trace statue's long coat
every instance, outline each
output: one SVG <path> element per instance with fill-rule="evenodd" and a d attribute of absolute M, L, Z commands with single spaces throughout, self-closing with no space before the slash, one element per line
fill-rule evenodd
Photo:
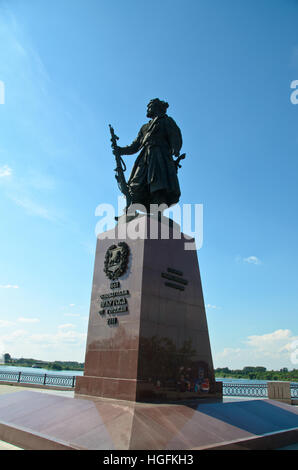
<path fill-rule="evenodd" d="M 180 129 L 172 118 L 166 115 L 156 117 L 144 125 L 143 125 L 137 137 L 131 145 L 126 147 L 121 147 L 121 153 L 127 155 L 133 154 L 141 150 L 139 155 L 134 164 L 128 183 L 130 191 L 133 197 L 133 202 L 137 202 L 146 205 L 151 202 L 152 196 L 154 192 L 162 190 L 165 195 L 165 202 L 169 206 L 178 202 L 180 197 L 180 189 L 176 169 L 172 155 L 178 155 L 182 146 L 182 138 Z"/>

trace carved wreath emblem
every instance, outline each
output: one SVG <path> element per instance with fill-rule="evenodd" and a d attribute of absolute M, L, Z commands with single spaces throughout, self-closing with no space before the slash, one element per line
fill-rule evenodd
<path fill-rule="evenodd" d="M 118 278 L 124 274 L 127 268 L 129 255 L 129 246 L 125 242 L 121 242 L 117 244 L 119 245 L 114 245 L 110 246 L 106 253 L 105 257 L 104 270 L 105 273 L 109 279 L 114 280 Z"/>

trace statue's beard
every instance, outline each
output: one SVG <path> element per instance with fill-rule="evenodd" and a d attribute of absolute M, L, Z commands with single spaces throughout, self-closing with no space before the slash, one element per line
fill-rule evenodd
<path fill-rule="evenodd" d="M 157 110 L 153 111 L 154 110 L 148 110 L 147 113 L 147 117 L 152 119 L 156 117 L 161 115 Z"/>

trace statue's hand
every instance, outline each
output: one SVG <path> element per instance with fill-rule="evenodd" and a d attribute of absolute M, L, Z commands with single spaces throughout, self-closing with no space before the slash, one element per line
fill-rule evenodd
<path fill-rule="evenodd" d="M 112 145 L 113 153 L 116 156 L 122 155 L 121 149 L 122 148 L 116 145 Z"/>

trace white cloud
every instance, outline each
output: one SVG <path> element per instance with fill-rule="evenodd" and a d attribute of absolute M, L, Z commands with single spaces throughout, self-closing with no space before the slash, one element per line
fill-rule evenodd
<path fill-rule="evenodd" d="M 4 362 L 3 355 L 6 351 L 5 352 L 5 347 L 3 343 L 0 341 L 0 363 L 2 359 L 2 362 Z"/>
<path fill-rule="evenodd" d="M 50 81 L 49 76 L 41 59 L 30 40 L 29 36 L 24 32 L 20 23 L 10 9 L 5 6 L 1 8 L 0 23 L 0 36 L 1 42 L 5 47 L 2 55 L 5 59 L 3 66 L 3 71 L 9 78 L 13 85 L 18 78 L 14 74 L 18 73 L 22 79 L 25 91 L 31 95 L 35 92 L 33 96 L 46 95 L 46 88 Z M 16 90 L 14 86 L 11 92 L 13 97 L 18 93 L 21 94 L 21 91 Z"/>
<path fill-rule="evenodd" d="M 226 348 L 222 351 L 213 355 L 215 367 L 228 367 L 231 369 L 241 369 L 246 366 L 264 366 L 268 369 L 278 370 L 284 367 L 291 369 L 295 367 L 291 359 L 291 355 L 293 352 L 293 344 L 298 340 L 298 336 L 294 336 L 289 329 L 281 329 L 261 335 L 250 335 L 243 343 L 247 346 L 242 348 Z"/>
<path fill-rule="evenodd" d="M 37 323 L 41 320 L 37 318 L 32 318 L 20 317 L 19 319 L 18 317 L 18 322 L 23 323 Z"/>
<path fill-rule="evenodd" d="M 243 259 L 243 261 L 247 263 L 252 264 L 258 265 L 261 264 L 261 260 L 255 256 L 250 256 L 248 257 Z"/>
<path fill-rule="evenodd" d="M 62 347 L 66 345 L 71 345 L 80 346 L 85 345 L 86 333 L 81 333 L 74 331 L 75 326 L 71 324 L 67 324 L 63 325 L 60 325 L 57 332 L 53 334 L 34 334 L 29 337 L 30 341 L 37 344 L 42 343 L 44 350 L 55 345 L 57 348 Z M 71 350 L 68 351 L 71 352 Z"/>
<path fill-rule="evenodd" d="M 282 348 L 283 350 L 285 341 L 288 342 L 292 338 L 291 331 L 287 329 L 280 329 L 270 333 L 261 335 L 257 335 L 249 336 L 246 344 L 260 351 L 267 351 L 271 350 L 276 351 Z"/>
<path fill-rule="evenodd" d="M 58 216 L 56 212 L 46 207 L 46 206 L 35 201 L 36 197 L 40 199 L 41 191 L 47 191 L 53 189 L 55 183 L 49 178 L 41 174 L 29 172 L 21 177 L 15 174 L 13 178 L 3 178 L 12 175 L 12 170 L 6 165 L 0 168 L 0 178 L 7 183 L 3 186 L 4 190 L 4 193 L 7 198 L 26 211 L 28 215 L 41 217 L 42 218 L 53 221 L 57 220 Z"/>
<path fill-rule="evenodd" d="M 0 178 L 4 177 L 8 177 L 12 175 L 12 169 L 7 165 L 3 165 L 5 166 L 0 167 Z"/>
<path fill-rule="evenodd" d="M 0 288 L 7 289 L 14 288 L 12 289 L 17 289 L 20 287 L 17 285 L 12 285 L 9 284 L 5 285 L 0 285 Z"/>
<path fill-rule="evenodd" d="M 24 330 L 17 330 L 13 331 L 9 334 L 4 334 L 0 336 L 0 342 L 2 350 L 11 354 L 12 357 L 33 357 L 37 359 L 53 361 L 56 360 L 72 360 L 82 362 L 84 358 L 86 339 L 86 333 L 82 333 L 75 331 L 75 325 L 69 323 L 58 326 L 55 333 L 34 333 Z"/>
<path fill-rule="evenodd" d="M 17 341 L 18 344 L 20 339 L 25 339 L 28 334 L 29 333 L 25 330 L 19 329 L 20 330 L 16 330 L 7 335 L 1 337 L 1 339 L 4 344 L 8 343 L 9 344 L 13 343 L 14 345 Z"/>
<path fill-rule="evenodd" d="M 21 207 L 26 211 L 28 215 L 36 216 L 52 221 L 56 220 L 56 217 L 45 207 L 35 202 L 30 198 L 26 196 L 18 197 L 14 195 L 10 194 L 9 196 L 12 201 L 17 205 Z"/>
<path fill-rule="evenodd" d="M 4 320 L 0 320 L 0 328 L 3 327 L 7 327 L 15 325 L 15 323 L 11 321 Z"/>
<path fill-rule="evenodd" d="M 218 309 L 221 308 L 215 305 L 207 304 L 205 307 L 209 309 Z"/>
<path fill-rule="evenodd" d="M 75 325 L 70 323 L 66 324 L 62 324 L 58 326 L 59 331 L 61 329 L 71 329 L 75 328 Z"/>
<path fill-rule="evenodd" d="M 21 317 L 19 317 L 16 321 L 2 320 L 0 320 L 0 327 L 7 327 L 16 325 L 18 323 L 37 323 L 41 320 L 37 318 Z M 19 329 L 18 331 L 20 331 Z"/>
<path fill-rule="evenodd" d="M 229 359 L 231 355 L 233 355 L 241 353 L 241 349 L 239 348 L 230 348 L 226 347 L 228 348 L 224 348 L 224 350 L 220 353 L 217 354 L 217 357 L 226 358 L 228 358 Z"/>

